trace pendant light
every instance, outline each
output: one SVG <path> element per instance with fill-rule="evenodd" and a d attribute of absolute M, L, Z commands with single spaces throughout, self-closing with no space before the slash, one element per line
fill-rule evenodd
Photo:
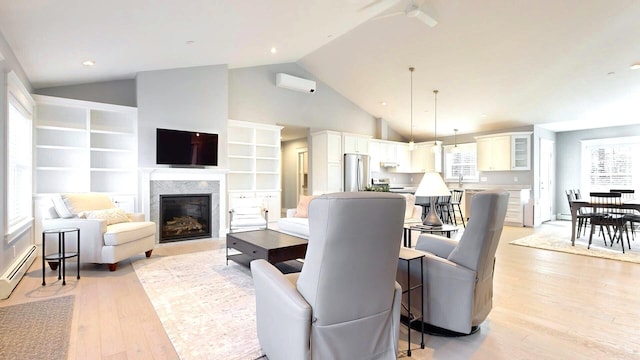
<path fill-rule="evenodd" d="M 440 148 L 437 139 L 437 97 L 439 90 L 435 89 L 437 90 L 433 90 L 434 96 L 435 96 L 434 101 L 434 145 L 432 148 L 433 152 L 440 152 Z"/>
<path fill-rule="evenodd" d="M 412 104 L 413 96 L 413 87 L 412 83 L 413 73 L 415 69 L 414 67 L 409 67 L 410 75 L 410 128 L 410 136 L 409 149 L 410 151 L 414 150 L 415 142 L 414 144 L 413 133 L 413 108 Z"/>
<path fill-rule="evenodd" d="M 454 130 L 454 146 L 452 150 L 450 151 L 455 153 L 459 152 L 459 149 L 457 145 L 457 134 L 458 130 L 457 128 L 452 130 Z"/>

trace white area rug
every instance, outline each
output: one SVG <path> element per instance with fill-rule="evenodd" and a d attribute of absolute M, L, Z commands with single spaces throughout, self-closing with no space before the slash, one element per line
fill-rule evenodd
<path fill-rule="evenodd" d="M 182 360 L 204 359 L 256 359 L 262 356 L 256 333 L 255 312 L 255 297 L 252 279 L 249 269 L 230 261 L 228 266 L 225 265 L 225 249 L 144 260 L 132 264 L 163 325 L 177 352 Z"/>
<path fill-rule="evenodd" d="M 575 246 L 572 246 L 570 240 L 571 230 L 570 226 L 561 226 L 549 231 L 551 228 L 545 225 L 545 230 L 510 242 L 511 244 L 568 253 L 631 262 L 636 263 L 640 263 L 640 234 L 635 235 L 639 238 L 635 241 L 631 239 L 631 250 L 628 249 L 626 235 L 624 236 L 625 248 L 625 252 L 623 255 L 620 243 L 614 243 L 613 247 L 610 246 L 610 242 L 606 240 L 609 245 L 605 246 L 602 237 L 594 235 L 590 249 L 587 248 L 589 237 L 587 228 L 587 235 L 577 238 L 575 242 Z M 565 230 L 558 232 L 558 228 Z"/>

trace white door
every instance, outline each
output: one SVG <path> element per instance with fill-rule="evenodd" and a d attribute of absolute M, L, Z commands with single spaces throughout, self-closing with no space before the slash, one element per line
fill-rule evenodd
<path fill-rule="evenodd" d="M 548 221 L 552 219 L 552 199 L 554 191 L 553 192 L 554 164 L 554 141 L 540 138 L 540 163 L 539 167 L 540 171 L 539 197 L 538 201 L 539 205 L 540 222 Z"/>

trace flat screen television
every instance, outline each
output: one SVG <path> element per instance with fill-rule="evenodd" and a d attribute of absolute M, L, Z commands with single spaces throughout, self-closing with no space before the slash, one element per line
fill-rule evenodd
<path fill-rule="evenodd" d="M 156 135 L 156 163 L 159 164 L 183 166 L 218 166 L 218 134 L 215 134 L 157 128 Z"/>

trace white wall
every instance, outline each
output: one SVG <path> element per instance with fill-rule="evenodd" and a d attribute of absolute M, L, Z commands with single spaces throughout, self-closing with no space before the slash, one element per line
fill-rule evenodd
<path fill-rule="evenodd" d="M 219 135 L 219 148 L 218 168 L 228 168 L 227 154 L 228 86 L 227 65 L 208 66 L 144 72 L 137 74 L 138 137 L 139 167 L 143 168 L 154 167 L 166 167 L 161 165 L 156 165 L 155 156 L 156 152 L 155 133 L 157 128 L 164 128 L 215 133 Z"/>
<path fill-rule="evenodd" d="M 135 79 L 128 79 L 124 80 L 119 80 L 85 84 L 74 85 L 55 87 L 37 89 L 33 92 L 36 94 L 67 98 L 88 101 L 98 102 L 135 107 L 137 105 L 136 98 L 136 83 Z"/>
<path fill-rule="evenodd" d="M 235 69 L 229 70 L 229 119 L 271 124 L 290 125 L 297 125 L 311 128 L 311 132 L 326 129 L 375 136 L 376 128 L 375 118 L 363 110 L 334 90 L 316 79 L 313 75 L 294 63 L 282 64 Z M 275 82 L 276 74 L 280 72 L 316 81 L 317 87 L 316 92 L 312 94 L 276 87 Z"/>

